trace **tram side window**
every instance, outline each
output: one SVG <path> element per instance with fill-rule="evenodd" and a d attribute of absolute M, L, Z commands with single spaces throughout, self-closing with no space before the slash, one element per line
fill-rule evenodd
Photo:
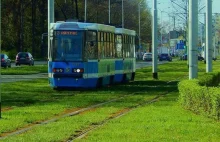
<path fill-rule="evenodd" d="M 105 51 L 105 58 L 109 58 L 110 57 L 110 53 L 109 42 L 109 33 L 104 33 L 104 39 L 105 47 L 104 45 Z"/>
<path fill-rule="evenodd" d="M 124 41 L 125 47 L 125 56 L 127 59 L 128 55 L 128 45 L 127 36 L 123 36 L 125 37 L 125 43 Z"/>
<path fill-rule="evenodd" d="M 106 43 L 107 53 L 107 57 L 110 58 L 111 57 L 111 53 L 110 42 L 110 33 L 106 33 Z"/>
<path fill-rule="evenodd" d="M 115 39 L 114 41 L 115 37 L 115 36 L 116 35 L 112 34 L 112 46 L 113 54 L 112 52 L 114 59 L 116 56 L 115 43 Z"/>
<path fill-rule="evenodd" d="M 130 41 L 131 39 L 130 44 L 130 49 L 131 53 L 130 51 L 130 57 L 133 58 L 135 57 L 135 50 L 134 37 L 132 37 L 134 36 L 130 37 Z"/>
<path fill-rule="evenodd" d="M 52 56 L 50 51 L 50 57 L 51 55 L 53 59 L 55 59 L 58 51 L 57 52 L 58 46 L 58 39 L 54 37 L 53 43 L 52 48 L 53 46 L 52 51 Z"/>
<path fill-rule="evenodd" d="M 123 57 L 126 58 L 128 57 L 128 47 L 127 36 L 125 35 L 123 35 Z"/>
<path fill-rule="evenodd" d="M 96 32 L 92 31 L 87 31 L 86 34 L 86 38 L 85 53 L 85 58 L 88 59 L 97 59 L 98 54 L 97 49 L 98 51 L 97 46 L 96 34 L 97 36 Z"/>
<path fill-rule="evenodd" d="M 99 60 L 101 58 L 103 58 L 102 46 L 103 46 L 102 40 L 102 36 L 101 32 L 98 32 L 98 56 Z"/>
<path fill-rule="evenodd" d="M 116 57 L 121 58 L 122 58 L 122 35 L 116 35 Z"/>
<path fill-rule="evenodd" d="M 112 33 L 110 33 L 110 51 L 111 51 L 110 55 L 111 57 L 115 57 L 115 53 L 114 46 L 113 47 L 114 43 L 114 39 L 113 41 L 114 38 Z"/>
<path fill-rule="evenodd" d="M 124 59 L 126 56 L 126 47 L 125 40 L 125 36 L 123 34 L 122 39 L 123 43 L 122 41 L 123 45 L 122 43 L 123 49 L 123 55 L 122 55 Z"/>

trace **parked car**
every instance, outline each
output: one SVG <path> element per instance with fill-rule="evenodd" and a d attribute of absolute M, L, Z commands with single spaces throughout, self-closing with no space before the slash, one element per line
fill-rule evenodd
<path fill-rule="evenodd" d="M 144 53 L 143 58 L 144 61 L 152 61 L 152 53 Z"/>
<path fill-rule="evenodd" d="M 182 60 L 187 60 L 187 54 L 186 54 L 182 55 L 181 61 Z M 198 60 L 201 61 L 205 59 L 200 55 L 198 55 Z"/>
<path fill-rule="evenodd" d="M 198 60 L 201 61 L 205 59 L 200 55 L 198 55 Z"/>
<path fill-rule="evenodd" d="M 187 54 L 185 54 L 179 57 L 181 58 L 179 59 L 183 60 L 187 60 Z"/>
<path fill-rule="evenodd" d="M 161 53 L 159 56 L 159 61 L 165 61 L 163 60 L 168 61 L 172 61 L 172 57 L 167 53 Z"/>
<path fill-rule="evenodd" d="M 20 52 L 16 55 L 15 64 L 17 66 L 23 64 L 33 66 L 34 64 L 34 59 L 32 55 L 30 54 L 32 53 L 26 52 Z"/>
<path fill-rule="evenodd" d="M 8 66 L 10 69 L 11 65 L 11 61 L 7 55 L 5 54 L 1 54 L 1 67 L 7 68 Z"/>

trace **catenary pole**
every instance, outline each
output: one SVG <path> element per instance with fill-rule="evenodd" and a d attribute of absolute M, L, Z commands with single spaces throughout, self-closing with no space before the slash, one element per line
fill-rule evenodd
<path fill-rule="evenodd" d="M 143 3 L 143 0 L 139 2 L 138 5 L 138 16 L 139 30 L 139 36 L 138 34 L 139 38 L 138 48 L 139 46 L 138 51 L 139 49 L 138 54 L 139 56 L 138 57 L 140 58 L 140 51 L 141 47 L 140 49 L 141 45 L 141 18 L 140 20 L 141 16 L 140 14 L 141 12 L 140 13 L 141 8 L 140 10 L 141 6 L 140 8 L 142 1 Z"/>
<path fill-rule="evenodd" d="M 206 41 L 206 31 L 205 29 L 204 32 L 204 44 L 205 42 L 204 47 L 204 62 L 206 65 L 206 46 L 207 48 Z M 206 29 L 206 13 L 204 13 L 204 28 Z"/>
<path fill-rule="evenodd" d="M 84 22 L 86 22 L 87 18 L 87 0 L 85 0 L 85 7 L 84 5 L 85 10 L 84 8 L 85 13 L 84 18 Z"/>
<path fill-rule="evenodd" d="M 189 79 L 193 79 L 198 77 L 198 59 L 197 50 L 198 32 L 198 0 L 189 0 Z"/>
<path fill-rule="evenodd" d="M 1 107 L 1 80 L 2 82 L 1 75 L 1 61 L 0 63 L 0 119 L 1 117 L 1 110 L 2 112 Z M 1 0 L 0 1 L 0 42 L 1 40 Z M 0 54 L 1 52 L 1 42 L 0 44 Z"/>
<path fill-rule="evenodd" d="M 50 52 L 51 46 L 50 48 L 51 44 L 52 36 L 50 31 L 51 27 L 50 27 L 52 22 L 53 24 L 54 22 L 54 0 L 48 0 L 48 61 L 51 61 L 50 56 Z M 48 65 L 49 67 L 49 62 Z"/>
<path fill-rule="evenodd" d="M 208 72 L 212 72 L 212 51 L 213 53 L 212 46 L 212 1 L 210 0 L 206 0 L 206 55 L 207 53 L 206 58 L 206 70 L 207 74 Z"/>
<path fill-rule="evenodd" d="M 109 25 L 111 22 L 111 0 L 109 0 Z"/>
<path fill-rule="evenodd" d="M 152 18 L 153 23 L 152 26 L 153 24 L 152 33 L 152 41 L 153 53 L 152 51 L 153 55 L 153 66 L 152 70 L 153 76 L 154 79 L 158 79 L 157 66 L 157 59 L 158 61 L 157 52 L 158 42 L 157 31 L 158 33 L 157 28 L 157 0 L 154 0 L 153 3 L 153 10 L 152 8 L 153 12 L 152 10 L 153 14 Z"/>
<path fill-rule="evenodd" d="M 139 49 L 141 44 L 141 40 L 140 36 L 141 38 L 140 31 L 140 2 L 138 5 L 138 15 L 139 19 L 138 17 L 139 21 L 138 24 L 139 22 Z"/>
<path fill-rule="evenodd" d="M 124 0 L 122 0 L 122 28 L 124 28 Z"/>

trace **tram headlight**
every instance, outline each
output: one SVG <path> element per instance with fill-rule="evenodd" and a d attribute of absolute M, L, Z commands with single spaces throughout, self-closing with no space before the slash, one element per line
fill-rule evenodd
<path fill-rule="evenodd" d="M 74 68 L 72 71 L 75 73 L 83 73 L 84 71 L 84 69 L 80 68 Z"/>
<path fill-rule="evenodd" d="M 63 73 L 64 71 L 64 69 L 62 68 L 53 68 L 53 72 L 56 73 Z"/>

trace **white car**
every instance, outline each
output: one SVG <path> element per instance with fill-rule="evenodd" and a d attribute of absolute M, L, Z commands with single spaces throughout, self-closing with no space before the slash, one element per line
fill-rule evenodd
<path fill-rule="evenodd" d="M 152 61 L 152 53 L 144 53 L 143 58 L 144 61 Z"/>

